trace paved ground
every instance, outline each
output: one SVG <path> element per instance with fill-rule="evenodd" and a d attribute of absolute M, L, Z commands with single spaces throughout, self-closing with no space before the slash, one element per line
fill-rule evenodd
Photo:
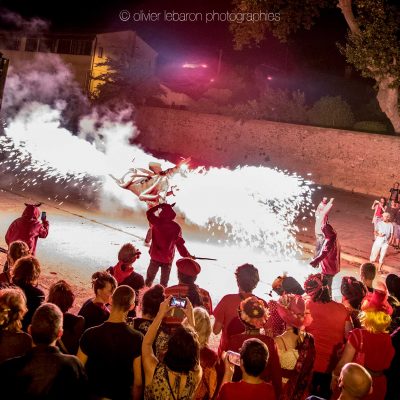
<path fill-rule="evenodd" d="M 76 288 L 79 306 L 82 299 L 90 295 L 90 277 L 93 272 L 101 268 L 113 265 L 120 245 L 128 241 L 133 241 L 140 249 L 147 226 L 142 213 L 125 216 L 104 215 L 95 210 L 86 210 L 75 204 L 64 204 L 60 207 L 55 203 L 44 198 L 52 222 L 51 235 L 38 246 L 38 254 L 44 266 L 43 285 L 47 286 L 54 280 L 62 278 L 71 281 Z M 298 260 L 279 263 L 265 263 L 262 253 L 255 250 L 244 254 L 241 249 L 223 248 L 216 239 L 205 244 L 205 233 L 188 226 L 183 227 L 188 246 L 193 254 L 217 257 L 219 262 L 202 262 L 204 273 L 199 279 L 199 284 L 209 288 L 210 292 L 214 293 L 214 303 L 224 294 L 236 288 L 232 272 L 233 267 L 243 262 L 252 262 L 262 270 L 260 287 L 257 294 L 264 296 L 270 291 L 270 284 L 275 277 L 286 270 L 300 281 L 315 270 L 307 265 L 313 249 L 314 238 L 313 231 L 313 218 L 309 218 L 299 224 L 300 230 L 298 238 L 304 245 L 304 255 Z M 358 268 L 361 262 L 368 260 L 373 238 L 370 206 L 375 198 L 325 187 L 315 192 L 313 201 L 316 205 L 322 196 L 335 197 L 335 203 L 330 215 L 330 221 L 338 231 L 343 251 L 343 267 L 341 275 L 347 274 L 358 276 Z M 0 191 L 0 246 L 4 246 L 4 234 L 10 222 L 19 215 L 26 199 L 26 193 L 19 194 Z M 385 268 L 391 272 L 398 273 L 400 268 L 400 253 L 391 248 L 385 262 Z M 137 268 L 138 272 L 144 273 L 148 264 L 147 249 L 143 247 L 141 259 Z M 339 298 L 340 275 L 334 283 L 334 296 Z M 177 281 L 173 271 L 171 282 Z M 36 194 L 33 198 L 43 200 L 40 195 Z"/>
<path fill-rule="evenodd" d="M 321 190 L 314 192 L 313 203 L 318 204 L 324 195 L 329 198 L 334 197 L 334 205 L 329 216 L 330 223 L 334 226 L 338 233 L 342 249 L 342 256 L 345 262 L 358 263 L 365 262 L 369 257 L 373 241 L 373 225 L 371 222 L 373 214 L 371 206 L 375 198 L 370 196 L 358 194 L 327 187 L 322 187 Z M 392 247 L 388 251 L 387 255 L 384 261 L 384 268 L 389 272 L 400 273 L 400 252 Z M 304 243 L 314 245 L 313 228 L 314 230 L 313 219 L 308 219 L 301 223 L 301 230 L 297 238 Z"/>

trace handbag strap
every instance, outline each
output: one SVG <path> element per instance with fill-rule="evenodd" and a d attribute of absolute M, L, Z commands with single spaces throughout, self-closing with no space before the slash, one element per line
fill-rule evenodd
<path fill-rule="evenodd" d="M 359 330 L 360 334 L 360 345 L 359 352 L 362 352 L 363 348 L 363 330 L 361 329 Z"/>

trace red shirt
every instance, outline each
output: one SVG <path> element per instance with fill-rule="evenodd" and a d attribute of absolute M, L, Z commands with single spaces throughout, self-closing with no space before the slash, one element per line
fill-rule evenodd
<path fill-rule="evenodd" d="M 223 351 L 228 350 L 227 345 L 229 335 L 228 332 L 228 326 L 233 320 L 238 319 L 238 309 L 241 301 L 248 297 L 252 296 L 252 293 L 240 294 L 229 294 L 224 296 L 217 305 L 213 313 L 216 322 L 218 321 L 222 326 L 222 331 L 221 338 L 218 350 L 219 355 Z M 241 323 L 241 330 L 231 333 L 232 334 L 244 332 L 244 328 Z"/>
<path fill-rule="evenodd" d="M 392 344 L 391 337 L 388 333 L 372 333 L 364 329 L 354 329 L 349 333 L 348 341 L 356 350 L 356 355 L 352 362 L 360 361 L 357 358 L 357 353 L 363 353 L 364 357 L 363 366 L 372 371 L 379 374 L 372 374 L 373 384 L 373 393 L 365 397 L 366 400 L 381 400 L 385 399 L 386 389 L 386 379 L 385 375 L 380 373 L 389 368 L 395 353 L 395 351 Z"/>
<path fill-rule="evenodd" d="M 328 373 L 332 372 L 339 360 L 336 355 L 339 350 L 343 345 L 345 340 L 345 324 L 349 317 L 349 313 L 343 304 L 332 301 L 328 303 L 321 303 L 310 300 L 306 303 L 310 311 L 313 322 L 305 330 L 314 336 L 316 352 L 316 356 L 313 370 L 317 372 Z"/>
<path fill-rule="evenodd" d="M 251 384 L 241 381 L 239 382 L 231 382 L 225 383 L 221 388 L 217 400 L 274 400 L 276 399 L 272 385 L 268 383 L 263 382 L 259 384 Z"/>

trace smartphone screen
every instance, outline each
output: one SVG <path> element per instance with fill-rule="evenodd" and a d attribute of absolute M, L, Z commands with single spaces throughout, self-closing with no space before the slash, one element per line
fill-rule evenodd
<path fill-rule="evenodd" d="M 240 354 L 232 351 L 228 351 L 227 354 L 228 360 L 230 363 L 235 365 L 240 366 Z"/>
<path fill-rule="evenodd" d="M 181 308 L 185 308 L 186 306 L 186 299 L 177 297 L 172 297 L 170 302 L 170 306 L 175 307 Z"/>
<path fill-rule="evenodd" d="M 41 219 L 44 220 L 46 219 L 47 215 L 45 211 L 42 211 L 41 215 Z"/>

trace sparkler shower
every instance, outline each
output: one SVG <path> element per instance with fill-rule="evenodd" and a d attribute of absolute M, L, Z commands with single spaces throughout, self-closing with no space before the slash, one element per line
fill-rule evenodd
<path fill-rule="evenodd" d="M 10 177 L 9 187 L 20 187 L 24 190 L 40 187 L 42 192 L 51 187 L 58 194 L 50 196 L 60 204 L 77 193 L 97 199 L 103 212 L 108 212 L 119 207 L 145 211 L 145 206 L 131 193 L 118 187 L 108 175 L 122 176 L 130 167 L 147 167 L 148 162 L 156 160 L 140 148 L 129 144 L 129 139 L 139 135 L 131 117 L 133 111 L 128 107 L 115 112 L 101 113 L 96 109 L 79 120 L 78 134 L 74 135 L 62 125 L 62 115 L 68 102 L 55 100 L 47 104 L 31 101 L 24 104 L 12 115 L 8 115 L 4 136 L 0 136 L 0 148 L 2 156 L 0 172 Z M 307 213 L 311 203 L 311 182 L 299 176 L 264 167 L 242 166 L 232 170 L 225 168 L 204 168 L 186 169 L 171 179 L 171 184 L 180 187 L 172 201 L 177 203 L 175 208 L 185 217 L 187 222 L 210 230 L 210 236 L 217 233 L 221 241 L 238 246 L 261 247 L 269 260 L 293 258 L 297 250 L 295 235 L 297 228 L 293 223 L 300 213 Z M 164 160 L 157 160 L 167 167 L 172 165 Z M 8 84 L 5 94 L 13 88 Z"/>

